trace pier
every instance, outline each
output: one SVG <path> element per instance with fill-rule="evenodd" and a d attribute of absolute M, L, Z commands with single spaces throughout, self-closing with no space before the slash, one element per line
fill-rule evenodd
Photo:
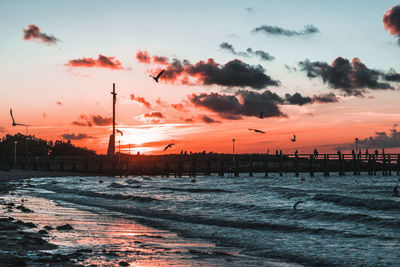
<path fill-rule="evenodd" d="M 207 175 L 229 176 L 240 177 L 241 175 L 252 176 L 256 173 L 262 173 L 266 177 L 272 173 L 282 174 L 293 173 L 297 177 L 301 173 L 307 173 L 311 177 L 320 172 L 325 176 L 335 173 L 341 176 L 350 175 L 399 175 L 400 169 L 400 154 L 371 154 L 367 155 L 353 154 L 321 154 L 317 156 L 313 154 L 289 154 L 277 155 L 255 154 L 236 154 L 234 162 L 231 154 L 195 153 L 193 154 L 142 155 L 130 155 L 122 154 L 117 156 L 118 160 L 114 161 L 106 156 L 71 156 L 15 158 L 11 157 L 0 157 L 0 168 L 4 170 L 15 169 L 76 172 L 97 175 L 149 175 L 171 177 L 193 177 Z"/>

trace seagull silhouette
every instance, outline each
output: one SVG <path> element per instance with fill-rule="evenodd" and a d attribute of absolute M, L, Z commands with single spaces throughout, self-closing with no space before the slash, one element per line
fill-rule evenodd
<path fill-rule="evenodd" d="M 259 133 L 265 134 L 265 132 L 257 129 L 248 128 L 248 130 L 253 131 Z"/>
<path fill-rule="evenodd" d="M 305 202 L 301 201 L 297 201 L 293 206 L 293 208 L 296 212 L 297 208 L 296 209 L 297 206 L 298 205 Z"/>
<path fill-rule="evenodd" d="M 13 116 L 12 111 L 12 109 L 10 109 L 10 113 L 12 120 L 13 121 L 12 126 L 18 126 L 16 125 L 25 126 L 31 126 L 29 125 L 16 123 Z"/>
<path fill-rule="evenodd" d="M 263 119 L 263 112 L 260 112 L 259 118 L 262 119 Z"/>
<path fill-rule="evenodd" d="M 151 77 L 158 83 L 158 81 L 161 76 L 165 71 L 165 69 L 163 69 L 160 73 L 159 72 L 157 76 L 148 75 Z"/>
<path fill-rule="evenodd" d="M 174 145 L 176 144 L 173 143 L 171 143 L 167 145 L 164 149 L 165 152 L 168 148 L 170 148 Z"/>
<path fill-rule="evenodd" d="M 294 134 L 292 139 L 289 139 L 293 142 L 297 141 L 296 140 L 296 134 L 295 136 Z"/>

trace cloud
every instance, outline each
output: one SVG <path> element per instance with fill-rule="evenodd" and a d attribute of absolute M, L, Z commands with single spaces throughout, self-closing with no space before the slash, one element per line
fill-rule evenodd
<path fill-rule="evenodd" d="M 400 37 L 400 5 L 398 5 L 393 7 L 389 10 L 383 15 L 383 22 L 385 29 L 389 31 L 391 35 L 395 35 L 399 37 Z"/>
<path fill-rule="evenodd" d="M 24 35 L 23 39 L 26 40 L 35 40 L 40 41 L 47 44 L 57 44 L 55 43 L 59 40 L 57 38 L 51 35 L 48 35 L 40 31 L 39 27 L 33 24 L 30 25 L 29 24 L 27 29 L 23 29 Z"/>
<path fill-rule="evenodd" d="M 302 31 L 298 31 L 285 29 L 277 26 L 263 25 L 252 30 L 252 33 L 260 33 L 260 32 L 268 35 L 283 36 L 288 36 L 286 37 L 294 36 L 309 35 L 314 34 L 319 32 L 318 28 L 312 25 L 306 25 Z"/>
<path fill-rule="evenodd" d="M 167 65 L 163 74 L 160 78 L 160 81 L 163 81 L 176 84 L 191 85 L 214 85 L 238 87 L 250 87 L 254 89 L 261 89 L 270 86 L 275 86 L 279 85 L 279 81 L 273 79 L 269 76 L 265 74 L 264 68 L 260 65 L 253 66 L 245 63 L 237 59 L 230 61 L 223 65 L 216 63 L 215 60 L 210 58 L 206 61 L 200 61 L 195 64 L 191 64 L 188 60 L 184 60 L 172 59 L 172 62 Z M 162 69 L 157 69 L 152 72 L 157 73 Z"/>
<path fill-rule="evenodd" d="M 130 95 L 131 100 L 135 101 L 142 104 L 147 108 L 150 109 L 152 108 L 150 103 L 149 102 L 144 99 L 146 98 L 141 97 L 137 97 L 133 94 Z"/>
<path fill-rule="evenodd" d="M 152 57 L 153 63 L 164 65 L 170 64 L 168 62 L 168 58 L 164 56 L 154 56 Z"/>
<path fill-rule="evenodd" d="M 66 133 L 60 136 L 62 137 L 62 138 L 66 140 L 81 140 L 91 138 L 95 138 L 86 134 L 80 133 L 76 135 L 74 134 L 70 134 Z"/>
<path fill-rule="evenodd" d="M 92 115 L 91 118 L 94 125 L 102 126 L 111 125 L 113 121 L 112 117 L 106 118 L 108 117 L 103 117 L 99 115 Z"/>
<path fill-rule="evenodd" d="M 188 96 L 190 102 L 196 107 L 200 107 L 216 113 L 223 118 L 228 119 L 240 119 L 244 116 L 253 116 L 258 117 L 262 111 L 265 117 L 285 117 L 286 115 L 279 108 L 278 104 L 283 103 L 282 98 L 268 90 L 262 93 L 242 90 L 243 91 L 238 91 L 236 95 L 228 95 L 216 93 L 202 93 L 198 95 L 194 94 Z"/>
<path fill-rule="evenodd" d="M 144 117 L 151 118 L 165 118 L 165 116 L 160 112 L 150 112 L 152 113 L 148 113 L 144 114 Z"/>
<path fill-rule="evenodd" d="M 249 7 L 245 8 L 245 12 L 246 11 L 250 13 L 254 13 L 254 8 L 252 7 Z"/>
<path fill-rule="evenodd" d="M 285 94 L 285 99 L 288 104 L 295 105 L 300 105 L 308 104 L 312 103 L 312 99 L 309 97 L 304 97 L 300 94 L 296 92 L 296 93 L 292 95 L 288 94 Z"/>
<path fill-rule="evenodd" d="M 94 125 L 100 126 L 104 126 L 111 125 L 112 123 L 112 119 L 111 117 L 107 118 L 108 117 L 103 117 L 100 115 L 92 115 L 89 117 L 85 115 L 80 115 L 77 121 L 74 121 L 70 124 L 77 126 L 86 126 L 91 127 Z"/>
<path fill-rule="evenodd" d="M 2 127 L 0 127 L 0 133 L 4 133 L 7 132 L 6 128 Z"/>
<path fill-rule="evenodd" d="M 61 101 L 57 101 L 56 103 L 57 105 L 62 106 L 63 105 Z"/>
<path fill-rule="evenodd" d="M 367 148 L 395 148 L 400 147 L 400 133 L 399 131 L 398 133 L 396 129 L 391 129 L 389 135 L 385 132 L 375 132 L 375 136 L 369 136 L 368 138 L 360 139 L 358 141 L 358 147 L 366 149 Z M 348 143 L 334 149 L 354 149 L 355 147 L 354 143 Z"/>
<path fill-rule="evenodd" d="M 300 69 L 306 72 L 309 78 L 321 77 L 324 83 L 328 83 L 332 88 L 342 90 L 346 95 L 363 96 L 367 89 L 382 90 L 393 89 L 389 83 L 380 81 L 381 79 L 385 79 L 385 74 L 379 70 L 370 69 L 357 58 L 353 58 L 351 62 L 347 59 L 338 56 L 330 65 L 324 62 L 318 62 L 320 61 L 312 62 L 308 60 L 308 59 L 299 63 Z"/>
<path fill-rule="evenodd" d="M 180 111 L 184 110 L 185 109 L 185 105 L 181 103 L 177 103 L 179 104 L 171 104 L 171 108 L 172 107 L 177 110 Z"/>
<path fill-rule="evenodd" d="M 107 57 L 100 54 L 99 54 L 97 59 L 89 58 L 85 58 L 69 60 L 67 64 L 65 64 L 66 66 L 73 67 L 88 67 L 107 68 L 117 70 L 123 70 L 124 68 L 119 60 L 115 59 L 115 57 Z"/>
<path fill-rule="evenodd" d="M 330 93 L 326 94 L 314 95 L 312 98 L 312 102 L 315 103 L 331 103 L 338 102 L 339 100 L 339 98 L 333 93 Z"/>
<path fill-rule="evenodd" d="M 136 59 L 141 63 L 144 63 L 149 64 L 151 60 L 151 58 L 148 53 L 147 51 L 141 51 L 139 50 L 136 55 Z"/>
<path fill-rule="evenodd" d="M 224 42 L 219 45 L 219 46 L 221 49 L 226 50 L 230 52 L 235 55 L 246 57 L 257 56 L 262 60 L 267 61 L 271 61 L 275 59 L 275 58 L 268 53 L 264 51 L 260 50 L 253 51 L 253 49 L 251 48 L 247 48 L 246 52 L 241 51 L 239 52 L 236 51 L 232 45 L 226 42 Z"/>
<path fill-rule="evenodd" d="M 217 123 L 221 123 L 221 121 L 214 120 L 214 119 L 206 115 L 201 115 L 200 118 L 202 121 L 208 124 Z"/>

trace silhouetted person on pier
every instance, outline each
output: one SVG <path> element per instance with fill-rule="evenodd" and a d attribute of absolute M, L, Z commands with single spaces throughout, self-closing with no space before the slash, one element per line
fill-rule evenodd
<path fill-rule="evenodd" d="M 338 157 L 339 156 L 341 155 L 341 151 L 339 149 L 337 152 Z"/>
<path fill-rule="evenodd" d="M 315 147 L 314 152 L 314 158 L 317 159 L 318 157 L 318 151 Z"/>
<path fill-rule="evenodd" d="M 281 158 L 283 155 L 282 150 L 280 150 L 279 155 Z"/>
<path fill-rule="evenodd" d="M 385 155 L 385 152 L 383 148 L 382 150 L 382 157 L 386 156 Z"/>
<path fill-rule="evenodd" d="M 279 150 L 276 150 L 276 154 L 277 158 L 279 154 L 278 151 Z"/>
<path fill-rule="evenodd" d="M 366 157 L 364 158 L 368 159 L 369 153 L 367 148 L 365 152 Z"/>
<path fill-rule="evenodd" d="M 267 153 L 265 154 L 269 155 L 269 149 L 267 149 Z"/>
<path fill-rule="evenodd" d="M 355 150 L 353 149 L 352 149 L 352 154 L 353 158 L 355 154 Z"/>
<path fill-rule="evenodd" d="M 360 148 L 359 151 L 359 158 L 361 159 L 362 152 Z"/>
<path fill-rule="evenodd" d="M 295 156 L 297 159 L 298 155 L 298 150 L 296 148 L 295 152 Z"/>
<path fill-rule="evenodd" d="M 377 148 L 375 151 L 375 155 L 377 159 L 379 153 Z"/>

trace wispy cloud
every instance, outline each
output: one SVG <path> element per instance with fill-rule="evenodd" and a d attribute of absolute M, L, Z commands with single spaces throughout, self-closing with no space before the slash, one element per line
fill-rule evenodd
<path fill-rule="evenodd" d="M 266 25 L 262 25 L 252 30 L 252 33 L 263 33 L 268 35 L 281 36 L 288 36 L 286 37 L 297 36 L 308 35 L 315 34 L 319 32 L 319 29 L 313 25 L 306 25 L 303 30 L 299 31 L 286 29 L 276 26 Z"/>
<path fill-rule="evenodd" d="M 100 54 L 99 54 L 97 59 L 91 58 L 85 58 L 69 60 L 67 64 L 65 64 L 66 66 L 73 67 L 78 67 L 97 68 L 107 68 L 117 70 L 123 70 L 124 68 L 121 62 L 114 57 L 107 57 Z"/>

